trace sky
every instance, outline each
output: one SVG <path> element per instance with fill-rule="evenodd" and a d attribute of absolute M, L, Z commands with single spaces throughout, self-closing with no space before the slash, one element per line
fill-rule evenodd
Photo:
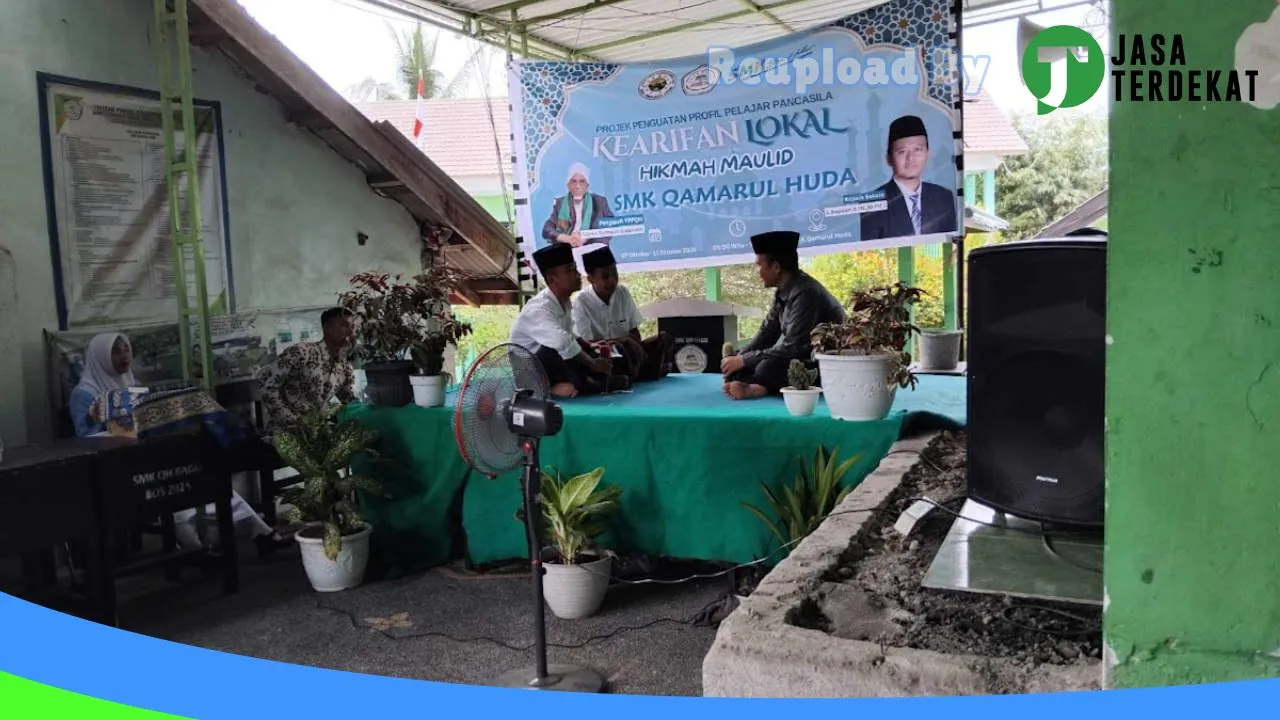
<path fill-rule="evenodd" d="M 404 33 L 413 29 L 412 21 L 355 0 L 239 0 L 254 18 L 341 93 L 368 77 L 391 83 L 396 82 L 396 54 L 392 28 Z M 967 55 L 991 57 L 983 86 L 1000 106 L 1013 115 L 1034 112 L 1035 100 L 1021 83 L 1017 42 L 1017 20 L 1012 20 L 964 29 L 964 50 Z M 1032 21 L 1044 26 L 1066 24 L 1087 27 L 1099 41 L 1104 52 L 1109 52 L 1108 34 L 1099 13 L 1086 5 L 1029 16 Z M 473 39 L 443 31 L 438 34 L 437 67 L 449 81 L 481 44 Z M 477 78 L 466 94 L 473 97 L 498 97 L 507 95 L 505 52 L 496 48 L 490 53 L 487 90 Z M 1107 93 L 1100 92 L 1078 112 L 1106 111 Z M 437 32 L 434 27 L 426 26 L 425 33 Z"/>

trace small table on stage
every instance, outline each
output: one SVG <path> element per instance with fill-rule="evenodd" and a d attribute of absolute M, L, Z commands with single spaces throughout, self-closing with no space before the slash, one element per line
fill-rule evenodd
<path fill-rule="evenodd" d="M 10 552 L 24 555 L 24 569 L 36 570 L 53 562 L 40 557 L 57 545 L 71 541 L 85 541 L 92 559 L 101 553 L 101 530 L 94 489 L 95 455 L 101 444 L 94 440 L 75 439 L 8 449 L 0 466 L 0 554 Z M 86 587 L 95 611 L 101 611 L 101 598 L 94 593 L 103 586 L 102 563 L 91 560 L 86 568 Z"/>

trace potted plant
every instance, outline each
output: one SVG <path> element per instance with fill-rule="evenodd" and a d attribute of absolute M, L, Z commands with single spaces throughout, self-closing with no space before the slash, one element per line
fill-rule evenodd
<path fill-rule="evenodd" d="M 424 407 L 438 407 L 444 405 L 446 389 L 450 375 L 443 370 L 444 356 L 446 348 L 472 332 L 472 326 L 459 320 L 445 301 L 432 299 L 426 327 L 422 332 L 421 337 L 412 344 L 411 352 L 416 372 L 411 378 L 415 404 Z"/>
<path fill-rule="evenodd" d="M 357 491 L 381 492 L 378 482 L 350 471 L 351 459 L 360 453 L 370 453 L 378 435 L 354 420 L 339 423 L 334 419 L 341 406 L 329 405 L 306 414 L 293 426 L 277 431 L 271 440 L 282 460 L 299 473 L 304 482 L 281 492 L 281 501 L 291 506 L 287 516 L 290 524 L 304 526 L 294 535 L 300 546 L 303 564 L 313 588 L 320 592 L 334 592 L 358 586 L 362 582 L 368 559 L 371 525 L 364 520 L 358 505 Z"/>
<path fill-rule="evenodd" d="M 881 420 L 887 415 L 898 388 L 914 387 L 916 380 L 910 369 L 911 357 L 905 347 L 915 329 L 911 322 L 911 308 L 924 294 L 922 289 L 896 284 L 854 292 L 848 319 L 839 323 L 823 323 L 813 329 L 811 342 L 824 386 L 824 395 L 833 418 L 858 421 Z"/>
<path fill-rule="evenodd" d="M 440 281 L 449 272 L 443 269 L 418 275 L 402 283 L 400 275 L 374 272 L 359 273 L 350 278 L 350 287 L 339 296 L 339 304 L 352 312 L 356 319 L 356 344 L 353 357 L 362 365 L 366 378 L 366 394 L 373 404 L 396 407 L 412 404 L 414 397 L 410 378 L 414 369 L 414 362 L 409 356 L 416 343 L 423 339 L 425 331 L 430 328 L 433 309 L 439 301 L 447 302 L 449 289 Z"/>
<path fill-rule="evenodd" d="M 817 448 L 812 465 L 808 465 L 804 456 L 800 457 L 800 471 L 791 486 L 783 485 L 780 493 L 774 493 L 764 482 L 760 483 L 774 517 L 752 504 L 743 502 L 744 506 L 764 523 L 785 549 L 790 549 L 815 530 L 851 491 L 853 487 L 844 487 L 844 477 L 862 456 L 858 453 L 840 463 L 838 447 L 829 452 L 821 445 Z"/>
<path fill-rule="evenodd" d="M 919 331 L 918 338 L 919 363 L 918 368 L 924 371 L 952 371 L 959 365 L 960 350 L 962 331 L 942 328 L 927 328 Z"/>
<path fill-rule="evenodd" d="M 612 556 L 597 546 L 596 540 L 605 528 L 604 517 L 617 510 L 621 489 L 617 487 L 598 488 L 605 468 L 601 468 L 563 480 L 557 470 L 555 476 L 543 473 L 542 508 L 546 524 L 546 536 L 551 546 L 545 558 L 544 598 L 552 613 L 563 619 L 576 619 L 589 616 L 596 612 L 602 603 L 611 578 Z"/>
<path fill-rule="evenodd" d="M 802 360 L 792 359 L 788 367 L 788 377 L 790 385 L 781 389 L 785 404 L 791 416 L 802 417 L 811 415 L 815 409 L 818 398 L 822 390 L 814 386 L 819 374 L 817 370 L 808 368 Z"/>

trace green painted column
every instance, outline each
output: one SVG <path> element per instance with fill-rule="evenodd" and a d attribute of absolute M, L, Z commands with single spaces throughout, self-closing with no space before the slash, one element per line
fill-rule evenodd
<path fill-rule="evenodd" d="M 909 286 L 915 284 L 914 250 L 914 246 L 907 246 L 898 248 L 898 267 L 899 281 Z M 914 320 L 916 308 L 912 307 L 912 320 Z"/>
<path fill-rule="evenodd" d="M 954 257 L 957 246 L 953 243 L 945 243 L 941 246 L 942 256 L 943 307 L 944 327 L 953 330 L 958 328 L 957 304 L 955 262 Z"/>
<path fill-rule="evenodd" d="M 1109 687 L 1128 687 L 1213 682 L 1280 676 L 1280 428 L 1280 285 L 1274 280 L 1280 264 L 1280 221 L 1273 189 L 1280 186 L 1280 112 L 1234 102 L 1119 102 L 1110 103 L 1110 228 L 1114 239 L 1108 250 L 1107 362 L 1105 638 L 1115 664 L 1107 670 Z M 1276 9 L 1275 0 L 1239 0 L 1212 6 L 1156 0 L 1122 0 L 1113 4 L 1112 35 L 1181 37 L 1188 67 L 1225 71 L 1234 67 L 1235 42 L 1252 23 L 1265 23 Z M 1260 98 L 1264 77 L 1276 69 L 1263 67 L 1257 84 Z"/>
<path fill-rule="evenodd" d="M 996 191 L 995 170 L 986 170 L 983 176 L 983 209 L 990 213 L 995 214 L 996 210 Z"/>
<path fill-rule="evenodd" d="M 720 302 L 722 289 L 720 268 L 716 267 L 709 267 L 705 269 L 705 293 L 707 301 L 716 302 Z"/>
<path fill-rule="evenodd" d="M 964 261 L 956 256 L 956 246 L 953 242 L 942 246 L 943 266 L 943 292 L 944 326 L 948 329 L 958 329 L 959 325 L 957 294 L 959 290 L 956 263 Z M 964 202 L 966 206 L 974 203 L 977 196 L 977 175 L 973 173 L 966 173 L 964 177 Z M 961 233 L 965 232 L 962 226 Z"/>

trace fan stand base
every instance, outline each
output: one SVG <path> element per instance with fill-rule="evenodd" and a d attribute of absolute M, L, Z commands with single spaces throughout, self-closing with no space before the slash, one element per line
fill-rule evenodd
<path fill-rule="evenodd" d="M 539 683 L 536 677 L 536 670 L 523 668 L 506 673 L 497 678 L 494 685 L 498 687 L 547 691 L 590 693 L 600 693 L 604 686 L 604 677 L 594 670 L 586 667 L 563 664 L 550 664 L 547 669 L 547 676 Z"/>

